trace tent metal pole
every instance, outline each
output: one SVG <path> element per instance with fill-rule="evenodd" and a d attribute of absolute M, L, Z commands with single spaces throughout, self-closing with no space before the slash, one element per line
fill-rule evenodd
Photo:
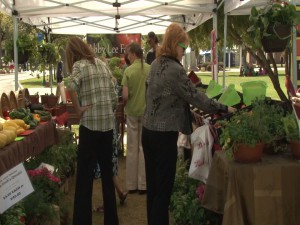
<path fill-rule="evenodd" d="M 227 16 L 228 18 L 227 12 L 224 17 L 224 40 L 223 55 L 223 72 L 222 83 L 224 89 L 225 86 L 225 76 L 226 60 L 226 53 L 227 37 Z"/>
<path fill-rule="evenodd" d="M 17 45 L 18 33 L 18 21 L 16 16 L 14 14 L 13 16 L 13 38 L 14 56 L 14 65 L 15 83 L 15 91 L 17 91 L 19 87 L 18 74 L 18 66 L 19 68 L 18 61 L 18 49 Z"/>
<path fill-rule="evenodd" d="M 211 58 L 213 73 L 213 78 L 216 82 L 217 84 L 218 82 L 218 47 L 217 43 L 215 43 L 215 50 L 216 58 L 216 62 L 213 61 L 213 56 L 211 53 Z M 217 26 L 217 12 L 215 12 L 217 11 L 213 12 L 213 31 L 215 32 L 215 36 L 216 40 L 212 40 L 212 42 L 218 42 L 217 41 L 218 37 Z"/>
<path fill-rule="evenodd" d="M 297 90 L 298 77 L 297 64 L 297 48 L 296 50 L 297 45 L 297 41 L 296 30 L 295 26 L 293 26 L 292 31 L 292 73 L 293 71 L 292 80 L 293 78 L 292 82 L 295 90 Z M 295 0 L 293 0 L 293 4 L 296 6 Z"/>

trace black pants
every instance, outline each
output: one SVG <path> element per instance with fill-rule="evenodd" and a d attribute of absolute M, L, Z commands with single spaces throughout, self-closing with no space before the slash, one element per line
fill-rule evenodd
<path fill-rule="evenodd" d="M 102 190 L 104 206 L 104 225 L 119 225 L 117 213 L 115 190 L 112 178 L 113 176 L 112 171 L 113 163 L 112 165 L 113 142 L 113 130 L 106 132 L 92 131 L 83 126 L 80 126 L 79 131 L 79 143 L 77 165 L 77 169 L 76 184 L 74 204 L 73 221 L 73 225 L 92 225 L 92 198 L 94 174 L 94 169 L 97 161 L 99 162 L 101 171 L 102 181 Z"/>
<path fill-rule="evenodd" d="M 169 225 L 169 205 L 174 183 L 176 170 L 177 152 L 177 144 L 178 132 L 158 132 L 149 130 L 143 127 L 142 134 L 142 143 L 144 152 L 146 173 L 147 191 L 147 217 L 148 225 Z"/>

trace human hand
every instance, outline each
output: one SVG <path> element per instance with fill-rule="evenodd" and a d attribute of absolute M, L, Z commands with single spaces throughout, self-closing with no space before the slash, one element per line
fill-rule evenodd
<path fill-rule="evenodd" d="M 237 109 L 233 107 L 228 106 L 230 107 L 228 107 L 228 112 L 231 113 L 233 113 L 237 111 Z"/>
<path fill-rule="evenodd" d="M 194 117 L 196 126 L 198 127 L 202 125 L 203 123 L 203 119 L 201 115 L 192 110 L 191 111 Z"/>
<path fill-rule="evenodd" d="M 82 106 L 77 109 L 76 112 L 79 117 L 82 118 L 83 115 L 86 110 L 90 109 L 93 105 L 94 104 L 89 104 L 91 105 Z"/>
<path fill-rule="evenodd" d="M 292 100 L 292 104 L 296 106 L 300 107 L 300 97 L 292 97 L 291 100 Z M 300 96 L 298 94 L 297 92 L 297 96 Z"/>

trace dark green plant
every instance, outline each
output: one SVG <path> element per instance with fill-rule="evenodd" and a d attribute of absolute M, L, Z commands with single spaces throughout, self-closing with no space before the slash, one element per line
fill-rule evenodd
<path fill-rule="evenodd" d="M 219 122 L 222 126 L 221 130 L 222 132 L 220 136 L 220 142 L 222 146 L 227 152 L 230 157 L 231 154 L 236 148 L 238 144 L 245 144 L 249 145 L 254 146 L 258 143 L 270 143 L 277 140 L 284 138 L 284 133 L 283 124 L 281 119 L 284 114 L 284 109 L 278 104 L 273 104 L 272 101 L 266 100 L 256 100 L 252 103 L 252 107 L 251 111 L 243 110 L 236 113 L 228 120 L 224 120 Z"/>
<path fill-rule="evenodd" d="M 37 47 L 37 41 L 35 37 L 33 35 L 29 34 L 19 34 L 17 41 L 17 45 L 19 56 L 20 54 L 27 55 L 25 56 L 29 59 L 33 53 L 34 52 L 36 51 Z M 9 38 L 11 39 L 6 40 L 5 45 L 6 54 L 5 59 L 6 62 L 13 60 L 14 55 L 13 50 L 14 52 L 13 37 Z"/>
<path fill-rule="evenodd" d="M 24 203 L 25 212 L 26 216 L 26 223 L 29 224 L 44 225 L 46 220 L 47 221 L 52 221 L 54 220 L 56 215 L 55 210 L 52 204 L 48 202 L 47 201 L 44 194 L 41 190 L 35 190 L 35 192 L 26 197 L 23 201 Z"/>
<path fill-rule="evenodd" d="M 55 44 L 51 43 L 44 43 L 38 46 L 38 52 L 39 52 L 41 56 L 41 60 L 43 64 L 53 64 L 57 63 L 60 57 L 59 54 L 58 49 Z"/>
<path fill-rule="evenodd" d="M 24 225 L 25 223 L 25 210 L 22 202 L 20 202 L 14 205 L 2 214 L 0 216 L 0 224 L 3 225 Z"/>
<path fill-rule="evenodd" d="M 45 221 L 52 221 L 56 215 L 55 204 L 57 207 L 60 203 L 62 192 L 61 194 L 60 188 L 61 180 L 53 174 L 46 168 L 40 168 L 42 169 L 27 170 L 30 179 L 34 189 L 34 192 L 32 193 L 23 200 L 26 216 L 26 221 L 30 222 L 27 224 L 34 224 L 41 225 L 45 224 Z"/>
<path fill-rule="evenodd" d="M 113 76 L 117 79 L 118 84 L 120 85 L 122 80 L 123 75 L 123 71 L 121 62 L 121 58 L 117 57 L 113 57 L 110 59 L 109 60 L 108 64 Z"/>
<path fill-rule="evenodd" d="M 38 155 L 25 162 L 26 169 L 32 169 L 36 168 L 43 162 L 52 165 L 56 170 L 56 174 L 62 179 L 69 176 L 74 174 L 76 157 L 77 157 L 77 144 L 73 142 L 73 137 L 74 133 L 68 130 L 59 131 L 59 140 L 58 144 L 52 146 L 46 149 Z"/>
<path fill-rule="evenodd" d="M 278 25 L 287 25 L 290 27 L 294 26 L 300 23 L 300 16 L 297 12 L 295 5 L 285 2 L 280 3 L 275 3 L 267 4 L 263 9 L 258 9 L 254 6 L 252 7 L 250 16 L 249 17 L 250 24 L 252 24 L 247 31 L 251 33 L 251 35 L 254 39 L 256 47 L 260 48 L 262 45 L 261 41 L 262 37 L 269 37 L 273 34 L 268 33 L 268 27 L 272 25 L 273 29 Z M 275 33 L 276 37 L 281 39 L 285 39 L 289 37 L 280 37 Z"/>
<path fill-rule="evenodd" d="M 298 122 L 297 121 L 294 113 L 290 113 L 283 117 L 282 119 L 284 126 L 284 130 L 286 137 L 288 141 L 300 141 L 300 131 L 298 126 Z"/>
<path fill-rule="evenodd" d="M 214 225 L 218 224 L 219 220 L 219 215 L 206 209 L 202 207 L 200 198 L 197 193 L 198 188 L 204 184 L 201 182 L 188 177 L 187 165 L 183 160 L 179 159 L 177 162 L 177 165 L 175 181 L 171 198 L 170 207 L 171 215 L 175 223 L 179 225 L 205 225 L 207 224 Z"/>

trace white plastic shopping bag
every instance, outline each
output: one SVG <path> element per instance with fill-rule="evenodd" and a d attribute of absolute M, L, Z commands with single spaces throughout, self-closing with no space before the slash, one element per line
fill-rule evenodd
<path fill-rule="evenodd" d="M 192 133 L 191 138 L 191 142 L 194 147 L 193 148 L 193 153 L 191 162 L 189 170 L 189 177 L 199 180 L 200 180 L 205 183 L 206 183 L 208 176 L 212 160 L 212 149 L 214 141 L 214 139 L 211 133 L 209 125 L 206 124 L 200 127 L 199 127 Z"/>

